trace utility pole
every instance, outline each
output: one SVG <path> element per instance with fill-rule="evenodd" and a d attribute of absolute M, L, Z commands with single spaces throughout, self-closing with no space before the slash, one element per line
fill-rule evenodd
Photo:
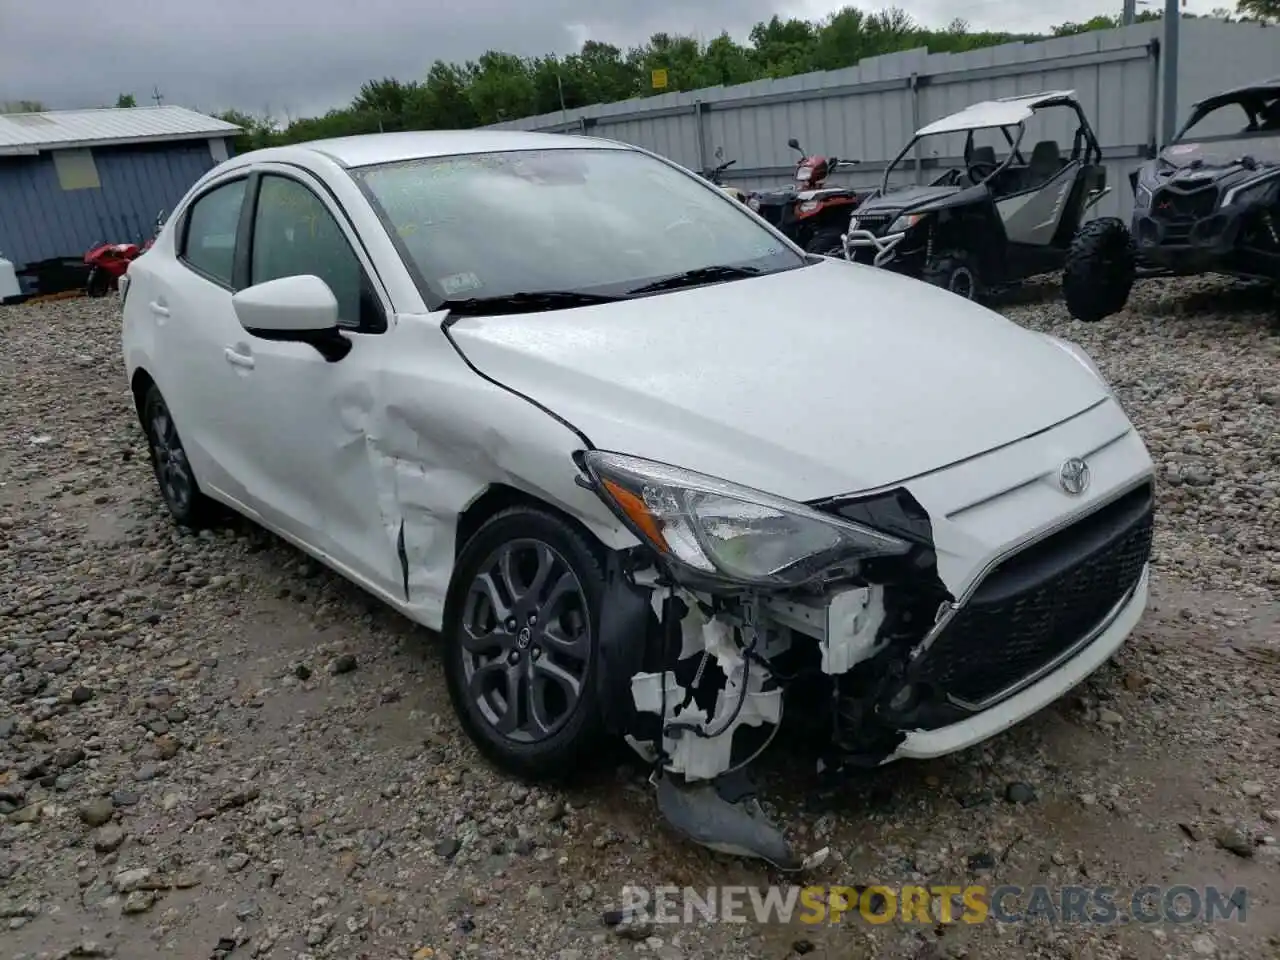
<path fill-rule="evenodd" d="M 1134 24 L 1136 16 L 1136 10 L 1137 0 L 1124 0 L 1122 15 L 1122 26 L 1129 26 Z"/>
<path fill-rule="evenodd" d="M 1172 140 L 1177 128 L 1177 91 L 1179 71 L 1179 51 L 1181 7 L 1180 0 L 1166 0 L 1163 18 L 1163 39 L 1160 51 L 1160 55 L 1163 71 L 1163 119 L 1161 135 L 1161 145 L 1166 145 Z"/>

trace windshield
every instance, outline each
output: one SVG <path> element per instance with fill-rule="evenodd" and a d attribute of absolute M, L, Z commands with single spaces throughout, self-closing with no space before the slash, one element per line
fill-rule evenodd
<path fill-rule="evenodd" d="M 492 298 L 549 291 L 607 296 L 647 295 L 644 285 L 695 270 L 705 273 L 689 283 L 712 282 L 800 267 L 807 262 L 717 188 L 645 154 L 625 149 L 570 148 L 441 157 L 360 168 L 352 172 L 394 238 L 429 303 Z"/>

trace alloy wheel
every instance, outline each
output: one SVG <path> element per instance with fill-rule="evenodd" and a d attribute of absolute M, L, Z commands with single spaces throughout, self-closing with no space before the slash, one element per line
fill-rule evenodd
<path fill-rule="evenodd" d="M 156 475 L 164 497 L 176 514 L 183 514 L 190 508 L 194 486 L 194 481 L 186 454 L 167 406 L 158 399 L 153 405 L 149 427 L 151 449 Z"/>
<path fill-rule="evenodd" d="M 506 738 L 531 744 L 552 736 L 570 719 L 584 694 L 592 646 L 589 608 L 582 584 L 565 558 L 548 544 L 535 538 L 505 542 L 487 557 L 469 587 L 462 613 L 460 642 L 467 695 L 488 724 Z"/>

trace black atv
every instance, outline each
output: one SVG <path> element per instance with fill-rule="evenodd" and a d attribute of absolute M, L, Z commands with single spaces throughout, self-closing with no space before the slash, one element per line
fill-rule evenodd
<path fill-rule="evenodd" d="M 793 176 L 793 184 L 774 190 L 754 192 L 747 197 L 748 205 L 806 251 L 833 256 L 843 256 L 842 238 L 851 212 L 864 200 L 868 193 L 847 187 L 828 187 L 824 185 L 827 178 L 839 169 L 847 169 L 857 165 L 860 161 L 806 154 L 795 138 L 790 138 L 787 145 L 800 154 Z"/>
<path fill-rule="evenodd" d="M 948 289 L 968 300 L 1035 275 L 1062 269 L 1073 244 L 1099 230 L 1091 223 L 1080 226 L 1086 212 L 1108 192 L 1100 147 L 1073 91 L 1055 91 L 979 103 L 922 127 L 887 167 L 880 193 L 854 211 L 843 244 L 847 259 L 899 272 Z M 909 153 L 924 156 L 921 140 L 965 136 L 962 158 L 927 185 L 890 186 L 890 178 Z M 1027 123 L 1038 111 L 1061 107 L 1073 111 L 1077 125 L 1069 155 L 1052 139 L 1036 143 L 1027 159 L 1021 151 Z M 976 144 L 975 134 L 1002 141 L 1006 157 L 999 159 L 995 146 Z M 956 162 L 917 159 L 917 169 Z"/>
<path fill-rule="evenodd" d="M 1280 77 L 1268 81 L 1226 91 L 1195 104 L 1185 125 L 1157 157 L 1129 175 L 1134 197 L 1131 232 L 1119 219 L 1106 228 L 1111 238 L 1073 249 L 1064 277 L 1064 296 L 1070 315 L 1085 321 L 1096 321 L 1123 309 L 1134 276 L 1183 276 L 1212 272 L 1244 279 L 1280 283 Z M 1098 283 L 1125 291 L 1124 297 L 1100 298 L 1092 291 Z"/>

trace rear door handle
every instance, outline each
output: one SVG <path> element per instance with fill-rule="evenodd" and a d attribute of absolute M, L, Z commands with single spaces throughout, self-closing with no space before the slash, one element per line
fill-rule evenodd
<path fill-rule="evenodd" d="M 231 365 L 246 369 L 253 369 L 255 365 L 254 357 L 239 352 L 229 347 L 224 350 L 224 357 Z"/>
<path fill-rule="evenodd" d="M 150 301 L 149 307 L 153 314 L 157 316 L 166 318 L 170 317 L 170 310 L 162 304 L 156 301 Z"/>

